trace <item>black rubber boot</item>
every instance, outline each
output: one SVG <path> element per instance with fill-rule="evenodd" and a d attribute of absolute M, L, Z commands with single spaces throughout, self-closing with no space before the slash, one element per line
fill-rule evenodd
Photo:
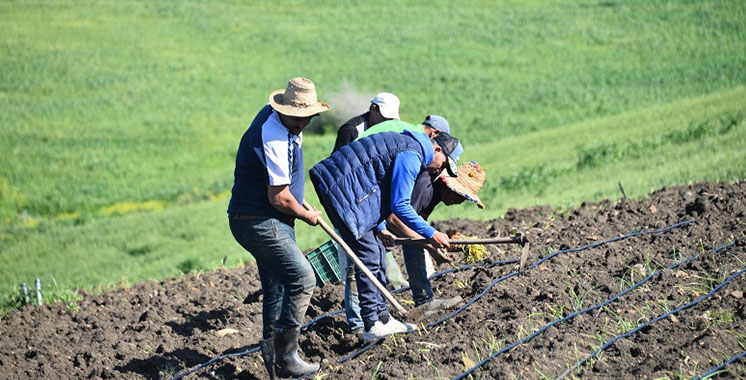
<path fill-rule="evenodd" d="M 277 375 L 281 377 L 300 377 L 318 371 L 321 366 L 317 363 L 308 364 L 298 356 L 298 340 L 300 331 L 296 328 L 290 328 L 282 329 L 278 328 L 275 332 L 275 338 L 274 342 L 275 348 L 275 363 L 277 367 Z"/>
<path fill-rule="evenodd" d="M 260 344 L 262 358 L 269 375 L 270 380 L 275 380 L 275 370 L 274 366 L 275 362 L 275 357 L 274 336 L 270 336 L 270 337 L 261 341 Z"/>

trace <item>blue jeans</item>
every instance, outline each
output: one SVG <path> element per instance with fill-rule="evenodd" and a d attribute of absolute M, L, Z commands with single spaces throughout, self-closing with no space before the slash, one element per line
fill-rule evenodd
<path fill-rule="evenodd" d="M 255 258 L 262 286 L 263 302 L 263 335 L 265 339 L 270 336 L 273 328 L 299 328 L 303 321 L 316 282 L 312 267 L 299 248 L 296 242 L 294 227 L 273 218 L 254 218 L 256 219 L 239 220 L 229 219 L 231 232 L 238 243 Z"/>
<path fill-rule="evenodd" d="M 360 315 L 361 311 L 360 310 L 357 288 L 354 275 L 355 273 L 355 268 L 354 264 L 347 256 L 343 249 L 339 246 L 338 251 L 339 266 L 341 273 L 342 280 L 344 284 L 344 303 L 346 319 L 350 330 L 354 330 L 365 327 Z"/>
<path fill-rule="evenodd" d="M 405 263 L 415 306 L 419 306 L 432 300 L 434 295 L 430 282 L 427 277 L 427 270 L 425 260 L 425 252 L 424 248 L 404 244 L 402 246 Z"/>

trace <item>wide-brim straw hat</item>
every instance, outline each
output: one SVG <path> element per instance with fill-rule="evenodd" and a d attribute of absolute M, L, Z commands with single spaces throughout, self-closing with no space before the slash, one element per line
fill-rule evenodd
<path fill-rule="evenodd" d="M 484 209 L 485 206 L 480 199 L 478 194 L 485 181 L 486 175 L 479 165 L 474 161 L 470 161 L 458 166 L 457 170 L 458 176 L 450 176 L 445 170 L 440 176 L 440 178 L 448 188 L 472 202 L 476 204 L 480 209 Z"/>
<path fill-rule="evenodd" d="M 269 97 L 269 103 L 276 111 L 285 115 L 297 117 L 305 117 L 312 116 L 330 109 L 329 105 L 318 100 L 314 83 L 309 79 L 301 77 L 297 77 L 289 80 L 287 88 L 277 90 L 271 93 Z"/>

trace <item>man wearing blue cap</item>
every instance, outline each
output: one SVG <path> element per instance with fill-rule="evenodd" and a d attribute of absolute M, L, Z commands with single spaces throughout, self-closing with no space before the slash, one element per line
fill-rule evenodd
<path fill-rule="evenodd" d="M 456 303 L 457 299 L 450 299 L 443 303 L 439 300 L 433 300 L 431 288 L 427 279 L 427 266 L 430 262 L 429 255 L 420 247 L 403 247 L 405 262 L 409 276 L 409 283 L 418 306 L 427 302 L 432 306 L 439 305 L 443 308 L 447 308 Z M 436 115 L 428 115 L 422 123 L 415 125 L 398 120 L 384 121 L 366 129 L 358 138 L 359 139 L 383 132 L 395 132 L 414 131 L 422 133 L 433 139 L 442 133 L 450 134 L 449 122 L 443 117 Z M 357 296 L 351 287 L 350 278 L 346 278 L 344 290 L 345 312 L 349 330 L 354 331 L 363 327 Z M 432 182 L 431 175 L 427 170 L 422 170 L 415 180 L 411 195 L 412 205 L 418 215 L 426 205 L 420 205 L 418 201 L 425 198 L 432 199 Z M 450 149 L 449 162 L 455 171 L 455 165 L 464 149 L 456 139 L 456 144 Z M 389 217 L 394 226 L 394 231 L 412 231 L 393 214 Z M 393 265 L 399 267 L 389 250 L 385 256 L 387 272 L 387 280 L 391 280 L 389 267 Z M 345 273 L 349 270 L 345 254 L 340 254 L 340 266 Z M 384 228 L 387 223 L 383 223 L 380 238 L 386 239 L 390 237 Z M 432 247 L 428 247 L 434 256 L 438 254 Z M 425 196 L 430 192 L 430 197 Z M 414 203 L 416 199 L 418 203 Z"/>
<path fill-rule="evenodd" d="M 430 259 L 424 248 L 440 263 L 448 260 L 444 253 L 432 246 L 421 247 L 408 245 L 404 245 L 402 249 L 409 279 L 409 283 L 416 306 L 426 305 L 426 313 L 432 313 L 437 310 L 450 308 L 461 301 L 460 297 L 445 299 L 434 298 L 431 285 L 427 277 L 427 265 Z M 451 194 L 447 191 L 434 192 L 435 187 L 440 189 L 444 186 L 436 186 L 432 184 L 440 177 L 422 170 L 417 176 L 411 196 L 411 204 L 415 211 L 425 219 L 429 216 L 436 204 L 440 203 L 444 194 Z M 432 138 L 442 133 L 450 134 L 450 125 L 446 119 L 438 115 L 428 115 L 420 125 L 414 126 L 398 121 L 387 121 L 370 128 L 361 134 L 360 138 L 385 131 L 395 131 L 412 130 L 421 131 Z M 399 236 L 413 238 L 422 238 L 393 214 L 386 221 Z M 452 153 L 449 158 L 451 167 L 456 168 L 455 164 L 463 153 L 463 146 L 459 142 L 451 149 Z M 390 247 L 395 236 L 388 231 L 384 222 L 378 236 Z"/>
<path fill-rule="evenodd" d="M 370 127 L 360 134 L 357 139 L 363 138 L 373 134 L 387 131 L 402 132 L 405 130 L 410 130 L 426 134 L 431 138 L 441 132 L 451 133 L 449 123 L 443 116 L 433 115 L 428 115 L 422 123 L 415 125 L 396 119 L 385 121 Z"/>
<path fill-rule="evenodd" d="M 453 150 L 458 144 L 458 140 L 446 133 L 440 133 L 434 140 L 422 133 L 406 130 L 402 133 L 378 133 L 350 143 L 313 167 L 309 174 L 320 200 L 331 221 L 340 232 L 342 238 L 358 255 L 361 261 L 382 284 L 386 284 L 384 255 L 385 249 L 377 233 L 386 217 L 393 213 L 407 226 L 428 240 L 436 248 L 448 247 L 448 237 L 431 226 L 411 207 L 411 196 L 417 175 L 424 169 L 434 174 L 446 169 L 454 176 Z M 413 330 L 415 326 L 397 321 L 389 315 L 387 303 L 381 292 L 357 269 L 356 276 L 360 301 L 361 315 L 364 323 L 363 340 L 368 341 L 388 335 Z"/>

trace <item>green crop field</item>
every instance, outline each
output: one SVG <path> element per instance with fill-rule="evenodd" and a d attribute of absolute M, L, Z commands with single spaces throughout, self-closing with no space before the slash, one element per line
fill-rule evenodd
<path fill-rule="evenodd" d="M 400 96 L 402 119 L 417 123 L 430 113 L 444 115 L 466 147 L 464 158 L 478 161 L 489 173 L 481 194 L 488 207 L 483 211 L 467 204 L 437 211 L 433 218 L 465 217 L 487 219 L 501 216 L 508 208 L 545 204 L 561 209 L 586 201 L 621 197 L 620 182 L 629 197 L 642 197 L 658 187 L 702 181 L 731 181 L 746 178 L 746 5 L 743 1 L 548 1 L 312 2 L 72 1 L 0 1 L 0 297 L 5 308 L 17 304 L 18 284 L 40 277 L 47 287 L 48 299 L 72 299 L 76 288 L 97 290 L 250 261 L 229 234 L 225 212 L 232 182 L 233 161 L 240 137 L 271 91 L 284 87 L 291 76 L 307 76 L 316 82 L 320 98 L 334 107 L 303 136 L 306 169 L 330 153 L 336 128 L 347 117 L 363 112 L 375 91 L 390 91 Z M 300 248 L 309 249 L 327 240 L 320 229 L 297 224 Z M 311 185 L 306 187 L 308 200 L 317 204 Z"/>

